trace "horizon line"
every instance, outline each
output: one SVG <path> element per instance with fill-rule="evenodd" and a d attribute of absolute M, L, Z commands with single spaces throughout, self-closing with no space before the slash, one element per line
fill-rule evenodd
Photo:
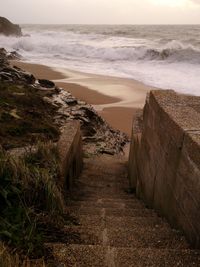
<path fill-rule="evenodd" d="M 92 25 L 99 26 L 158 26 L 162 25 L 165 26 L 172 25 L 176 26 L 185 25 L 200 25 L 200 23 L 195 23 L 197 24 L 191 23 L 160 23 L 162 24 L 154 23 L 150 24 L 144 23 L 146 24 L 134 23 L 133 24 L 127 23 L 93 23 L 31 23 L 27 22 L 19 23 L 18 22 L 15 24 L 24 25 L 83 25 L 88 26 Z"/>

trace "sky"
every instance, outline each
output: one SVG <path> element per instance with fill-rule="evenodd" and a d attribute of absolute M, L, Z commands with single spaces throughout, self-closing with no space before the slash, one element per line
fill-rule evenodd
<path fill-rule="evenodd" d="M 12 22 L 21 24 L 24 23 L 53 24 L 200 24 L 200 0 L 0 0 L 0 16 L 8 17 Z"/>

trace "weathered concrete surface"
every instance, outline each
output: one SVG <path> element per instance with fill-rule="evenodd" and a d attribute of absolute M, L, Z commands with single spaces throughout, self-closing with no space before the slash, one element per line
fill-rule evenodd
<path fill-rule="evenodd" d="M 129 161 L 129 177 L 131 187 L 136 190 L 136 194 L 140 197 L 144 199 L 149 206 L 155 208 L 161 215 L 166 217 L 172 226 L 182 229 L 190 242 L 196 247 L 200 247 L 200 97 L 180 95 L 170 90 L 165 91 L 151 91 L 147 98 L 145 107 L 143 112 L 142 123 L 139 117 L 135 122 L 133 128 L 132 140 Z"/>
<path fill-rule="evenodd" d="M 53 255 L 56 262 L 56 266 L 99 267 L 173 267 L 177 266 L 182 267 L 189 267 L 200 266 L 200 252 L 189 248 L 189 245 L 179 231 L 170 228 L 169 224 L 161 218 L 152 210 L 146 208 L 144 204 L 128 191 L 127 166 L 126 158 L 118 155 L 114 156 L 104 155 L 84 158 L 84 167 L 83 171 L 71 193 L 67 201 L 71 216 L 76 216 L 76 225 L 69 225 L 65 227 L 69 237 L 66 244 L 53 244 L 52 249 Z"/>
<path fill-rule="evenodd" d="M 58 144 L 58 148 L 61 164 L 60 163 L 61 174 L 61 178 L 60 185 L 63 187 L 61 188 L 70 189 L 72 186 L 76 177 L 77 179 L 81 172 L 83 163 L 82 146 L 82 141 L 80 128 L 80 124 L 78 121 L 74 121 L 66 124 L 59 141 Z"/>

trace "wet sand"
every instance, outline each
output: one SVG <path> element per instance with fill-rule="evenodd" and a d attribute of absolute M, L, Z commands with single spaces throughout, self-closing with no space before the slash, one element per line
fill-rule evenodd
<path fill-rule="evenodd" d="M 138 111 L 138 108 L 117 107 L 116 107 L 112 107 L 108 108 L 104 108 L 100 113 L 103 118 L 111 125 L 115 128 L 120 130 L 126 133 L 130 136 L 132 123 L 137 111 Z"/>
<path fill-rule="evenodd" d="M 60 82 L 56 82 L 57 85 L 62 88 L 68 91 L 77 98 L 78 98 L 90 104 L 95 105 L 108 104 L 115 103 L 120 101 L 120 99 L 109 96 L 104 95 L 94 90 L 88 88 L 88 87 L 77 84 L 72 83 Z"/>
<path fill-rule="evenodd" d="M 62 79 L 66 78 L 66 75 L 63 74 L 57 71 L 56 71 L 49 67 L 44 65 L 35 64 L 25 63 L 27 62 L 15 61 L 10 61 L 11 65 L 19 67 L 27 71 L 28 72 L 32 73 L 37 79 L 46 79 L 53 80 Z"/>
<path fill-rule="evenodd" d="M 132 122 L 137 110 L 142 108 L 144 105 L 146 97 L 146 93 L 152 89 L 152 88 L 145 85 L 137 81 L 131 79 L 112 77 L 107 76 L 83 73 L 66 69 L 54 69 L 47 66 L 17 61 L 13 61 L 12 64 L 32 73 L 37 78 L 42 78 L 52 80 L 59 86 L 70 92 L 76 97 L 90 104 L 94 105 L 94 107 L 99 113 L 111 126 L 124 132 L 130 136 L 132 126 Z"/>

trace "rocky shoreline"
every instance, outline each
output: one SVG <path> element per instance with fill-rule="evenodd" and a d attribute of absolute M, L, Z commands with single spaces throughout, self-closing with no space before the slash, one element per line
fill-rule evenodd
<path fill-rule="evenodd" d="M 91 105 L 77 99 L 64 89 L 58 87 L 51 81 L 43 79 L 37 79 L 31 74 L 15 66 L 11 67 L 9 60 L 21 58 L 16 52 L 8 53 L 5 49 L 1 48 L 0 51 L 0 81 L 8 85 L 27 86 L 39 93 L 44 101 L 55 108 L 56 112 L 53 120 L 61 132 L 65 124 L 69 121 L 77 120 L 80 122 L 83 139 L 84 150 L 86 154 L 99 154 L 104 153 L 113 155 L 122 152 L 124 145 L 128 142 L 128 137 L 123 133 L 110 127 L 106 121 L 100 117 Z"/>

